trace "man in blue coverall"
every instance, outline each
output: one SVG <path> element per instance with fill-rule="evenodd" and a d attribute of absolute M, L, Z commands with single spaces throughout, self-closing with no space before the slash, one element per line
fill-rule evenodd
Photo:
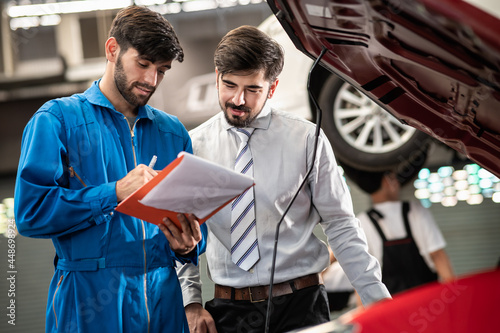
<path fill-rule="evenodd" d="M 148 164 L 155 154 L 158 158 L 155 169 L 162 169 L 182 151 L 192 152 L 191 142 L 186 129 L 176 118 L 146 104 L 175 60 L 183 61 L 183 51 L 170 23 L 159 14 L 143 7 L 131 6 L 120 11 L 113 22 L 105 48 L 107 60 L 105 74 L 83 93 L 46 102 L 33 116 L 24 131 L 15 191 L 15 213 L 18 230 L 22 235 L 39 238 L 51 238 L 56 251 L 55 271 L 49 290 L 46 318 L 46 332 L 187 332 L 188 328 L 174 261 L 197 263 L 197 258 L 203 244 L 199 223 L 192 214 L 180 215 L 182 231 L 166 218 L 160 227 L 114 211 L 117 204 L 157 174 Z"/>

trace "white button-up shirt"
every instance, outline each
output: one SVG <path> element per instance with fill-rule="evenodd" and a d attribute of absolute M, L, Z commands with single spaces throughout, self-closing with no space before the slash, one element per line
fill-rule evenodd
<path fill-rule="evenodd" d="M 316 128 L 313 123 L 285 112 L 278 111 L 266 106 L 251 124 L 255 129 L 249 143 L 254 162 L 255 208 L 260 259 L 250 271 L 244 271 L 231 261 L 230 247 L 231 204 L 225 207 L 206 222 L 209 230 L 206 254 L 210 278 L 217 284 L 239 288 L 244 286 L 269 285 L 276 226 L 307 173 L 312 163 Z M 365 304 L 391 296 L 381 281 L 380 265 L 376 259 L 368 254 L 365 236 L 354 215 L 349 191 L 337 165 L 331 146 L 322 131 L 318 143 L 316 159 L 311 174 L 281 224 L 278 242 L 274 284 L 323 271 L 329 265 L 329 253 L 326 245 L 312 232 L 315 226 L 320 223 L 337 258 Z M 190 132 L 194 154 L 232 169 L 239 147 L 239 139 L 221 112 Z M 198 268 L 189 264 L 178 269 L 185 305 L 196 302 L 201 303 L 201 288 Z"/>

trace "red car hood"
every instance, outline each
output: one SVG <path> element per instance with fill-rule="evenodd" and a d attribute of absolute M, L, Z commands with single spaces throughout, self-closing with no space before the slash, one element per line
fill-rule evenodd
<path fill-rule="evenodd" d="M 500 39 L 498 33 L 500 29 L 500 20 L 470 4 L 459 0 L 384 0 L 268 0 L 268 4 L 298 49 L 316 60 L 324 48 L 326 52 L 321 61 L 324 66 L 360 90 L 400 120 L 434 137 L 458 151 L 500 177 Z"/>
<path fill-rule="evenodd" d="M 396 295 L 392 301 L 379 302 L 353 318 L 349 324 L 355 327 L 351 332 L 360 333 L 364 332 L 375 333 L 402 332 L 438 332 L 443 333 L 447 332 L 458 333 L 481 332 L 490 332 L 494 331 L 500 312 L 497 299 L 500 295 L 500 287 L 498 283 L 500 276 L 500 269 L 479 273 L 463 277 L 455 281 L 444 284 L 436 282 Z"/>

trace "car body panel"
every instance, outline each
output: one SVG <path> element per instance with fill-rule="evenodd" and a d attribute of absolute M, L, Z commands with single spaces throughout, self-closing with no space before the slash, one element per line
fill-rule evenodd
<path fill-rule="evenodd" d="M 500 20 L 484 11 L 466 2 L 455 0 L 417 0 L 411 1 L 351 0 L 270 0 L 268 4 L 298 49 L 314 59 L 326 48 L 321 64 L 361 91 L 398 119 L 436 138 L 489 170 L 500 177 L 500 39 L 498 35 Z"/>
<path fill-rule="evenodd" d="M 500 288 L 497 282 L 500 277 L 500 269 L 477 272 L 446 283 L 434 282 L 405 291 L 396 295 L 392 301 L 381 301 L 365 309 L 355 309 L 339 318 L 327 323 L 309 328 L 295 330 L 288 333 L 357 333 L 426 332 L 449 332 L 458 333 L 481 332 L 490 332 L 495 330 L 498 313 L 498 308 L 496 301 L 500 295 Z"/>

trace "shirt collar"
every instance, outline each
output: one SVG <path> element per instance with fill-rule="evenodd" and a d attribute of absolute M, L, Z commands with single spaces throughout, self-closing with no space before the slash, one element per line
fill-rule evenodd
<path fill-rule="evenodd" d="M 110 101 L 106 98 L 100 89 L 99 86 L 101 79 L 94 81 L 92 85 L 86 90 L 84 94 L 88 101 L 93 104 L 110 109 L 121 114 L 119 111 L 117 111 Z M 138 118 L 146 118 L 153 119 L 154 115 L 152 111 L 148 107 L 144 106 L 140 106 L 138 110 Z"/>
<path fill-rule="evenodd" d="M 259 114 L 252 122 L 248 127 L 267 130 L 269 127 L 271 119 L 271 107 L 266 103 L 263 108 Z M 224 115 L 222 115 L 223 121 L 223 128 L 227 130 L 228 130 L 234 127 L 234 126 L 228 123 Z"/>

